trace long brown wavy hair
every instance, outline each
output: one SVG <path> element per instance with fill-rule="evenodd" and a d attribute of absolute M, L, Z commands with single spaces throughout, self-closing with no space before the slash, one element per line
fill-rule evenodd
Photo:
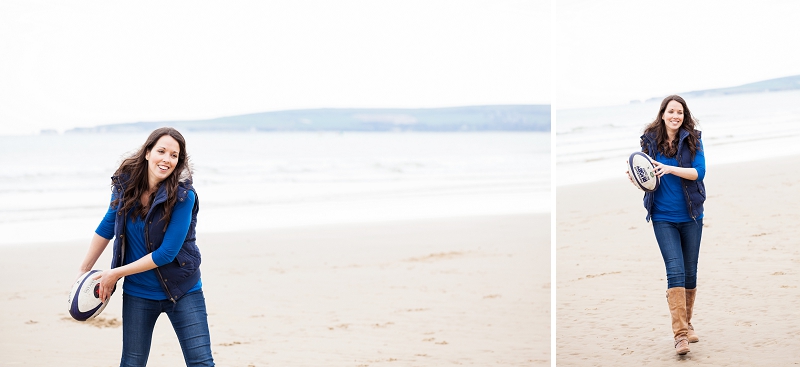
<path fill-rule="evenodd" d="M 693 117 L 684 99 L 677 95 L 669 95 L 662 102 L 658 113 L 655 119 L 645 127 L 644 134 L 654 133 L 656 140 L 658 152 L 662 153 L 665 157 L 673 157 L 676 155 L 679 141 L 679 135 L 675 137 L 672 142 L 668 142 L 668 136 L 663 117 L 665 111 L 670 101 L 677 101 L 682 105 L 684 118 L 680 129 L 690 132 L 686 140 L 693 159 L 699 145 L 699 131 L 695 129 L 698 124 L 698 120 Z M 653 156 L 648 150 L 642 140 L 642 148 L 646 154 Z"/>
<path fill-rule="evenodd" d="M 157 186 L 166 185 L 167 199 L 164 205 L 164 215 L 162 219 L 169 223 L 173 208 L 177 200 L 177 188 L 180 181 L 186 179 L 191 179 L 191 166 L 186 149 L 185 139 L 176 129 L 169 127 L 163 127 L 153 131 L 138 151 L 123 160 L 116 172 L 115 176 L 123 175 L 127 177 L 123 196 L 122 211 L 127 213 L 129 211 L 134 220 L 138 218 L 144 218 L 149 210 L 154 200 L 157 189 L 151 192 L 147 201 L 148 205 L 141 205 L 140 197 L 149 190 L 148 171 L 148 162 L 146 158 L 146 153 L 151 151 L 159 139 L 167 134 L 178 142 L 180 151 L 177 164 L 171 174 Z M 111 205 L 115 207 L 120 199 L 115 199 Z"/>

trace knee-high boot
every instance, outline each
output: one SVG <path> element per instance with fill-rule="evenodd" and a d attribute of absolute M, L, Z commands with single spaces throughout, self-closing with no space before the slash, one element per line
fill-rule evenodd
<path fill-rule="evenodd" d="M 699 338 L 695 331 L 691 322 L 693 311 L 693 307 L 696 295 L 697 288 L 693 289 L 685 289 L 686 297 L 686 303 L 687 323 L 688 327 L 687 336 L 689 342 L 694 343 L 699 341 Z"/>
<path fill-rule="evenodd" d="M 676 354 L 683 355 L 689 352 L 689 344 L 687 335 L 688 329 L 686 302 L 686 291 L 684 287 L 676 287 L 667 289 L 667 298 L 672 321 L 672 328 L 674 336 Z"/>

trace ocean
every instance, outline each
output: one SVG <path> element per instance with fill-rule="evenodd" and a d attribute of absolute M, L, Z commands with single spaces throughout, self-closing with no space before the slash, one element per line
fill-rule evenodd
<path fill-rule="evenodd" d="M 704 145 L 707 167 L 707 177 L 713 174 L 714 165 L 749 161 L 800 154 L 800 91 L 779 92 L 696 98 L 687 100 L 690 111 L 698 119 Z M 656 118 L 661 100 L 624 105 L 578 109 L 558 110 L 556 126 L 556 186 L 587 183 L 617 178 L 626 182 L 626 161 L 631 152 L 640 151 L 639 140 L 645 126 Z"/>
<path fill-rule="evenodd" d="M 393 133 L 347 133 L 185 132 L 188 153 L 194 168 L 194 184 L 200 201 L 197 234 L 291 227 L 467 216 L 550 212 L 550 132 Z M 88 242 L 106 210 L 110 199 L 110 177 L 125 155 L 139 148 L 150 132 L 130 133 L 0 136 L 0 244 L 55 242 L 84 239 Z"/>

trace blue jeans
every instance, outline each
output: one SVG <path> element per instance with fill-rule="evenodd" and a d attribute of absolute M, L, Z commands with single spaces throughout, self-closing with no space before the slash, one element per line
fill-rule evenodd
<path fill-rule="evenodd" d="M 696 221 L 677 223 L 658 221 L 653 221 L 653 228 L 666 268 L 668 284 L 668 288 L 681 287 L 688 289 L 696 289 L 697 279 L 697 268 L 703 223 L 701 218 Z"/>
<path fill-rule="evenodd" d="M 168 300 L 155 301 L 142 298 L 123 293 L 122 315 L 123 319 L 123 347 L 120 367 L 145 366 L 149 355 L 154 327 L 157 319 L 162 312 L 166 313 L 170 320 L 178 338 L 184 357 L 187 366 L 214 366 L 210 345 L 210 336 L 204 297 L 201 290 L 184 295 L 175 303 Z"/>

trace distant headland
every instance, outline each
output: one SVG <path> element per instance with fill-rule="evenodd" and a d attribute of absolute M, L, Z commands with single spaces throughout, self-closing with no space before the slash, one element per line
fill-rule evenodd
<path fill-rule="evenodd" d="M 800 75 L 791 76 L 767 80 L 731 87 L 702 90 L 679 93 L 678 94 L 684 98 L 707 97 L 739 94 L 754 93 L 776 92 L 794 90 L 800 90 Z M 661 101 L 665 96 L 647 99 L 646 102 Z"/>
<path fill-rule="evenodd" d="M 149 131 L 162 126 L 170 126 L 185 131 L 305 131 L 309 132 L 320 131 L 372 131 L 376 132 L 403 131 L 546 131 L 550 131 L 550 105 L 490 105 L 442 108 L 398 109 L 345 109 L 331 108 L 292 110 L 257 113 L 200 120 L 138 122 L 133 123 L 113 124 L 70 129 L 65 133 L 92 133 Z"/>

